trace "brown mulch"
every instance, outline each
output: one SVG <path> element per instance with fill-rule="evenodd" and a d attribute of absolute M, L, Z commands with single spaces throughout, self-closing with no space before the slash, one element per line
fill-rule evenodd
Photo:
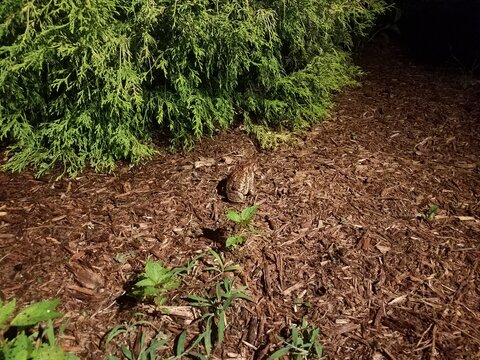
<path fill-rule="evenodd" d="M 86 172 L 77 178 L 56 182 L 51 178 L 36 179 L 29 174 L 13 175 L 0 172 L 0 294 L 8 299 L 15 297 L 23 305 L 35 300 L 58 297 L 69 324 L 61 343 L 84 359 L 103 359 L 107 351 L 100 344 L 107 330 L 143 310 L 142 303 L 125 310 L 117 302 L 129 280 L 143 268 L 146 259 L 161 260 L 170 266 L 185 265 L 190 258 L 210 248 L 222 251 L 221 242 L 230 227 L 223 213 L 229 208 L 243 208 L 226 202 L 217 186 L 236 162 L 245 157 L 255 157 L 258 165 L 256 202 L 260 208 L 254 222 L 258 231 L 236 252 L 223 252 L 224 257 L 243 267 L 235 283 L 246 285 L 255 302 L 237 301 L 229 312 L 227 336 L 216 358 L 262 358 L 272 352 L 277 336 L 304 317 L 320 329 L 326 359 L 479 359 L 480 351 L 480 81 L 447 70 L 414 64 L 399 49 L 371 46 L 357 60 L 366 73 L 361 86 L 341 93 L 331 117 L 291 144 L 272 152 L 260 151 L 239 128 L 205 140 L 191 153 L 165 154 L 137 168 L 120 167 L 113 176 Z M 178 333 L 183 325 L 173 316 L 153 314 L 148 318 L 166 332 Z M 184 284 L 187 293 L 202 294 L 207 287 L 200 278 Z M 433 205 L 438 205 L 438 212 L 428 220 Z M 185 303 L 180 297 L 171 300 L 177 304 Z"/>

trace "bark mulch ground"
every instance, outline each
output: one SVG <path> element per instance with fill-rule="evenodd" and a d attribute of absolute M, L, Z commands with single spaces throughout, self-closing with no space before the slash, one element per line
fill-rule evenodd
<path fill-rule="evenodd" d="M 170 267 L 184 265 L 194 256 L 213 247 L 232 263 L 243 265 L 236 277 L 236 285 L 246 284 L 254 302 L 236 301 L 228 314 L 228 327 L 223 346 L 215 352 L 216 358 L 263 358 L 273 350 L 279 336 L 304 317 L 320 329 L 326 359 L 479 359 L 480 351 L 480 81 L 457 73 L 413 63 L 399 49 L 371 46 L 357 60 L 366 73 L 361 86 L 341 93 L 331 117 L 291 144 L 272 152 L 260 151 L 239 128 L 203 141 L 192 153 L 165 154 L 137 168 L 120 167 L 114 175 L 100 175 L 88 171 L 77 178 L 56 182 L 51 178 L 36 179 L 28 173 L 17 175 L 0 173 L 0 287 L 3 298 L 16 298 L 23 305 L 35 300 L 58 297 L 69 324 L 61 343 L 84 359 L 103 359 L 107 352 L 100 344 L 109 328 L 133 317 L 133 313 L 148 309 L 143 303 L 127 307 L 118 300 L 129 280 L 143 268 L 146 259 L 161 260 Z M 259 233 L 251 235 L 245 245 L 232 252 L 223 251 L 221 243 L 230 228 L 224 214 L 228 208 L 243 209 L 224 200 L 218 186 L 239 159 L 254 157 L 258 163 L 257 196 L 250 201 L 260 205 L 254 224 Z M 210 280 L 205 273 L 191 275 L 171 303 L 186 304 L 180 294 L 203 294 Z M 150 311 L 147 318 L 164 332 L 179 333 L 184 320 Z"/>

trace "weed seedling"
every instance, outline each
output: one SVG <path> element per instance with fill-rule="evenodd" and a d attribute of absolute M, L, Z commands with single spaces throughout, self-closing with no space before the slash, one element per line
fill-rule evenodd
<path fill-rule="evenodd" d="M 123 334 L 128 336 L 135 335 L 135 339 L 138 339 L 138 346 L 134 346 L 130 347 L 126 346 L 121 346 L 120 349 L 125 358 L 129 360 L 139 360 L 156 359 L 156 351 L 166 347 L 168 343 L 168 339 L 166 335 L 157 331 L 157 334 L 151 339 L 147 341 L 147 336 L 143 328 L 148 327 L 156 329 L 149 321 L 140 320 L 129 324 L 117 325 L 108 332 L 105 339 L 105 347 L 114 339 Z M 108 355 L 107 360 L 118 360 L 119 358 L 113 355 Z M 136 314 L 142 316 L 144 314 Z M 135 350 L 131 348 L 136 348 Z"/>
<path fill-rule="evenodd" d="M 291 334 L 289 339 L 281 339 L 281 341 L 283 346 L 270 355 L 267 360 L 273 360 L 278 359 L 288 354 L 295 360 L 310 359 L 317 359 L 321 358 L 323 351 L 323 346 L 318 342 L 319 330 L 320 329 L 309 326 L 305 318 L 304 318 L 300 327 L 293 325 L 291 327 Z"/>
<path fill-rule="evenodd" d="M 417 215 L 418 218 L 421 219 L 429 221 L 433 221 L 438 213 L 440 208 L 439 207 L 439 206 L 435 204 L 431 204 L 428 209 L 424 211 L 424 212 Z"/>
<path fill-rule="evenodd" d="M 251 231 L 256 231 L 251 224 L 252 220 L 258 209 L 258 205 L 254 205 L 246 208 L 240 212 L 236 212 L 235 210 L 229 209 L 226 213 L 226 217 L 237 225 L 242 228 L 246 228 Z"/>
<path fill-rule="evenodd" d="M 252 224 L 252 220 L 256 213 L 259 206 L 254 205 L 245 209 L 240 212 L 230 209 L 226 213 L 226 217 L 234 223 L 236 232 L 230 236 L 226 239 L 225 246 L 229 249 L 234 249 L 238 245 L 240 245 L 246 242 L 246 237 L 241 233 L 245 231 L 254 232 L 256 231 Z"/>
<path fill-rule="evenodd" d="M 203 309 L 203 332 L 195 339 L 194 344 L 198 345 L 203 342 L 203 345 L 208 356 L 214 346 L 218 346 L 222 343 L 224 336 L 226 324 L 226 311 L 235 299 L 245 299 L 251 301 L 251 297 L 245 293 L 246 286 L 235 289 L 233 289 L 233 282 L 231 278 L 227 277 L 217 283 L 215 289 L 215 294 L 211 296 L 208 295 L 202 296 L 191 295 L 187 297 L 191 306 L 197 307 Z M 182 334 L 179 339 L 184 341 L 178 343 L 176 356 L 180 357 L 186 354 L 184 349 L 186 334 Z"/>
<path fill-rule="evenodd" d="M 166 299 L 164 295 L 168 290 L 176 288 L 180 285 L 180 281 L 177 278 L 178 273 L 183 271 L 185 269 L 173 269 L 171 270 L 163 266 L 162 262 L 155 262 L 148 260 L 147 261 L 144 271 L 139 276 L 140 280 L 135 283 L 131 291 L 132 295 L 138 298 L 143 298 L 153 296 L 156 304 L 161 305 L 165 303 Z"/>
<path fill-rule="evenodd" d="M 55 332 L 52 320 L 63 315 L 55 310 L 59 303 L 59 300 L 45 301 L 37 302 L 28 306 L 21 311 L 10 321 L 8 321 L 15 311 L 17 301 L 13 300 L 4 304 L 0 299 L 0 359 L 13 359 L 17 360 L 40 359 L 77 360 L 79 358 L 72 354 L 64 352 L 55 339 Z M 62 335 L 67 323 L 63 324 L 59 331 L 59 335 Z M 13 331 L 14 337 L 6 337 L 7 330 L 9 332 Z M 42 323 L 46 323 L 46 327 L 42 330 L 40 326 Z"/>
<path fill-rule="evenodd" d="M 241 267 L 238 265 L 231 265 L 227 266 L 226 264 L 219 254 L 212 249 L 209 249 L 210 254 L 213 256 L 218 266 L 210 266 L 205 269 L 209 271 L 214 271 L 223 274 L 227 272 L 231 272 L 238 271 Z"/>

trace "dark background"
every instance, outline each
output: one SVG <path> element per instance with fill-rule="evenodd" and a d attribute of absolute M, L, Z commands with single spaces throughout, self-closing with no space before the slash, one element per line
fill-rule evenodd
<path fill-rule="evenodd" d="M 400 32 L 401 39 L 415 57 L 421 60 L 438 63 L 446 62 L 474 70 L 480 68 L 480 0 L 404 0 L 396 2 L 396 7 L 400 9 L 400 18 L 397 25 Z"/>

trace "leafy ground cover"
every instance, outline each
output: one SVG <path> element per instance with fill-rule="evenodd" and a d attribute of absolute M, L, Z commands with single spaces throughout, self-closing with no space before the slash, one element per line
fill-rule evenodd
<path fill-rule="evenodd" d="M 180 334 L 188 318 L 176 313 L 161 316 L 153 305 L 135 305 L 121 297 L 133 276 L 144 270 L 146 259 L 161 261 L 169 270 L 187 265 L 192 258 L 213 249 L 223 256 L 226 266 L 242 265 L 235 273 L 236 285 L 253 299 L 231 302 L 221 346 L 212 352 L 217 359 L 266 358 L 295 343 L 310 351 L 322 351 L 326 359 L 474 359 L 480 357 L 480 193 L 480 85 L 479 80 L 440 68 L 435 69 L 413 63 L 396 48 L 372 45 L 356 60 L 366 72 L 362 86 L 339 95 L 332 117 L 292 143 L 272 152 L 258 150 L 240 128 L 222 133 L 203 142 L 192 152 L 160 156 L 138 168 L 120 167 L 114 175 L 100 175 L 89 171 L 72 180 L 35 179 L 32 174 L 0 174 L 0 279 L 2 298 L 17 298 L 18 308 L 41 299 L 60 298 L 60 310 L 70 322 L 60 339 L 64 349 L 84 359 L 104 359 L 107 353 L 104 342 L 107 331 L 120 324 L 138 327 L 147 335 L 158 330 Z M 235 232 L 225 214 L 229 208 L 241 211 L 242 206 L 228 204 L 218 191 L 218 185 L 239 158 L 255 156 L 259 167 L 256 202 L 258 207 L 245 243 L 228 252 L 224 241 Z M 185 293 L 212 298 L 219 274 L 200 272 L 171 291 L 173 305 L 183 304 Z M 306 339 L 316 337 L 323 348 L 309 347 L 293 336 L 293 328 L 303 332 L 302 319 L 308 324 Z M 118 335 L 108 345 L 123 341 Z"/>

